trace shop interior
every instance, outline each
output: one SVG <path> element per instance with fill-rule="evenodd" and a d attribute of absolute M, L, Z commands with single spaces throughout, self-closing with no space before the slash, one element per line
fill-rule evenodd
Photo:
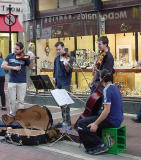
<path fill-rule="evenodd" d="M 68 53 L 74 58 L 72 82 L 71 85 L 71 91 L 80 94 L 89 94 L 89 89 L 87 84 L 92 78 L 91 68 L 95 61 L 98 56 L 97 41 L 98 35 L 94 36 L 83 36 L 73 37 L 57 38 L 49 39 L 48 41 L 45 39 L 38 39 L 36 42 L 37 56 L 41 57 L 37 62 L 37 70 L 38 68 L 37 74 L 48 74 L 52 80 L 53 63 L 56 53 L 54 45 L 58 40 L 64 42 L 66 50 L 68 50 Z M 135 33 L 121 33 L 117 34 L 107 34 L 106 36 L 108 37 L 110 50 L 113 55 L 115 62 L 114 68 L 118 70 L 114 75 L 114 83 L 119 87 L 121 91 L 123 96 L 134 97 L 141 97 L 141 86 L 140 81 L 141 77 L 140 68 L 137 64 L 136 57 L 136 46 L 138 46 L 138 60 L 141 60 L 141 37 L 140 33 L 137 33 L 138 41 L 138 45 L 135 44 L 136 40 Z"/>

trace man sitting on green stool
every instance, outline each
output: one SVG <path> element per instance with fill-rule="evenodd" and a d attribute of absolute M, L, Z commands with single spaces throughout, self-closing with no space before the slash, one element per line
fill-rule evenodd
<path fill-rule="evenodd" d="M 110 74 L 106 74 L 108 73 L 108 70 L 103 69 L 101 73 L 101 78 L 104 78 L 104 80 L 103 84 L 105 87 L 103 93 L 103 102 L 104 108 L 100 115 L 88 117 L 85 118 L 80 120 L 78 123 L 78 127 L 77 127 L 81 142 L 82 142 L 88 154 L 94 154 L 94 155 L 102 153 L 108 151 L 108 147 L 103 143 L 102 139 L 102 135 L 101 135 L 103 127 L 104 128 L 112 128 L 119 127 L 121 124 L 123 120 L 123 113 L 122 102 L 122 98 L 121 94 L 119 90 L 116 86 L 112 84 L 113 78 L 114 77 Z"/>

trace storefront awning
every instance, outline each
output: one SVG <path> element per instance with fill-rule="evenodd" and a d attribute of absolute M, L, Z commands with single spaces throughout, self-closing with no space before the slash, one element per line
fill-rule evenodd
<path fill-rule="evenodd" d="M 20 31 L 23 31 L 23 28 L 18 20 L 17 16 L 16 18 L 16 23 L 12 26 L 11 27 L 11 31 L 18 31 L 16 32 Z M 3 17 L 5 16 L 0 16 L 0 31 L 9 31 L 9 26 L 5 24 L 4 19 Z"/>

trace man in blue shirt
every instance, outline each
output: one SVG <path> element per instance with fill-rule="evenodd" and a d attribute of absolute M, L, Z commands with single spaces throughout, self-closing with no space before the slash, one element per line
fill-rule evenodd
<path fill-rule="evenodd" d="M 83 119 L 78 122 L 78 131 L 80 138 L 80 139 L 84 145 L 85 148 L 87 153 L 90 154 L 99 154 L 107 151 L 108 150 L 107 146 L 103 143 L 101 136 L 102 129 L 104 128 L 108 128 L 119 127 L 123 120 L 122 98 L 121 94 L 118 88 L 112 84 L 112 81 L 113 79 L 111 74 L 107 74 L 108 72 L 108 70 L 102 70 L 101 74 L 101 78 L 104 78 L 104 82 L 103 84 L 105 87 L 103 91 L 103 102 L 104 108 L 100 115 L 88 117 Z M 106 76 L 105 78 L 103 77 Z"/>
<path fill-rule="evenodd" d="M 54 64 L 53 81 L 56 87 L 56 88 L 61 89 L 67 89 L 65 90 L 70 91 L 70 87 L 72 75 L 72 66 L 73 62 L 72 59 L 65 51 L 64 43 L 62 42 L 57 42 L 55 45 L 56 50 L 58 55 L 55 57 Z M 62 116 L 63 120 L 62 124 L 56 125 L 59 127 L 60 127 L 65 124 L 66 125 L 70 126 L 71 125 L 70 110 L 70 106 L 64 107 L 66 108 L 60 106 L 62 111 Z"/>
<path fill-rule="evenodd" d="M 24 60 L 18 60 L 17 61 L 16 56 L 22 56 L 22 55 L 24 48 L 23 44 L 21 42 L 17 42 L 14 49 L 14 53 L 10 53 L 6 58 L 4 62 L 2 64 L 2 68 L 6 70 L 9 70 L 9 77 L 8 88 L 8 92 L 10 108 L 10 114 L 11 116 L 15 116 L 17 110 L 19 109 L 23 109 L 24 107 L 24 100 L 26 92 L 26 72 L 25 67 L 28 66 L 31 68 L 33 67 L 33 61 L 34 57 L 30 57 L 30 59 Z"/>

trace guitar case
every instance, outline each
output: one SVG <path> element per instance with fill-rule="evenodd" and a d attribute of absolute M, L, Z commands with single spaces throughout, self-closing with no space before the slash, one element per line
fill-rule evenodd
<path fill-rule="evenodd" d="M 16 115 L 12 117 L 11 118 L 8 114 L 2 115 L 2 120 L 7 126 L 14 122 L 16 122 L 20 124 L 23 128 L 13 129 L 15 128 L 9 127 L 8 127 L 6 132 L 5 139 L 7 142 L 19 145 L 36 145 L 43 144 L 48 142 L 52 142 L 59 138 L 60 137 L 60 133 L 58 129 L 54 128 L 53 127 L 53 121 L 51 113 L 47 107 L 35 105 L 31 107 L 26 109 L 21 109 L 17 110 Z"/>

